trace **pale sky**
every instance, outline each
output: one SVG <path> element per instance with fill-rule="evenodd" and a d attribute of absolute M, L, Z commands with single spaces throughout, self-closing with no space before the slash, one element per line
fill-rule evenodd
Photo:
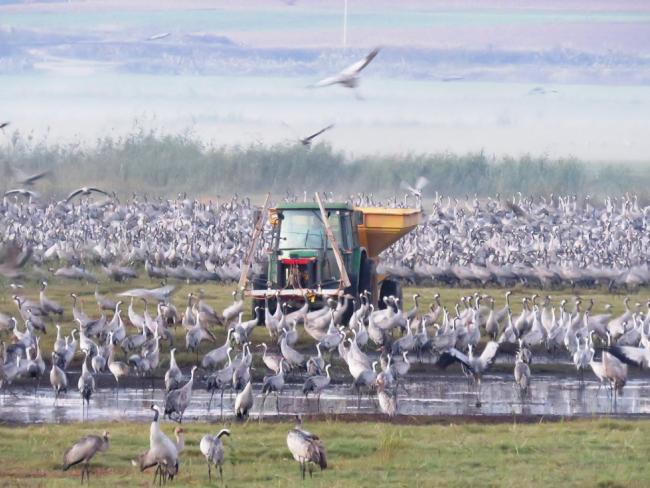
<path fill-rule="evenodd" d="M 87 144 L 106 134 L 122 134 L 131 130 L 135 122 L 169 133 L 190 130 L 203 139 L 220 144 L 276 143 L 303 136 L 333 122 L 336 126 L 322 138 L 348 154 L 396 154 L 449 151 L 459 153 L 481 150 L 497 155 L 545 154 L 554 157 L 576 156 L 588 160 L 647 162 L 650 151 L 646 114 L 650 113 L 650 6 L 648 2 L 582 1 L 392 2 L 348 1 L 347 46 L 343 48 L 343 1 L 329 2 L 118 2 L 0 2 L 0 120 L 10 120 L 13 128 L 55 141 L 73 139 Z M 338 86 L 312 90 L 305 87 L 346 67 L 377 45 L 383 49 L 363 73 L 358 93 Z M 170 33 L 167 37 L 151 42 L 148 37 Z M 0 139 L 9 142 L 7 130 Z"/>

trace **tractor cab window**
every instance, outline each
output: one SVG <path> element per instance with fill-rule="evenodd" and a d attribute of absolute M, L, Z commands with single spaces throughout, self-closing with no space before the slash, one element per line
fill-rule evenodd
<path fill-rule="evenodd" d="M 322 249 L 327 241 L 328 248 L 331 248 L 331 243 L 328 242 L 325 230 L 319 210 L 293 210 L 283 212 L 282 215 L 279 242 L 279 249 Z M 329 211 L 329 224 L 335 237 L 341 246 L 341 237 L 340 216 L 334 211 Z"/>

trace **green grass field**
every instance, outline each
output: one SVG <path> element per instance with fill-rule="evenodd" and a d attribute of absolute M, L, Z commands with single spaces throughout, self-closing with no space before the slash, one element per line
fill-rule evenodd
<path fill-rule="evenodd" d="M 419 426 L 378 423 L 305 422 L 305 428 L 321 436 L 327 448 L 329 468 L 304 482 L 304 486 L 341 487 L 428 487 L 503 486 L 612 487 L 641 487 L 650 485 L 650 465 L 647 461 L 647 453 L 650 448 L 650 421 L 629 421 L 599 419 L 556 423 L 487 425 L 479 423 Z M 0 427 L 0 486 L 72 486 L 80 480 L 78 467 L 63 473 L 60 468 L 63 451 L 82 435 L 109 430 L 112 437 L 109 451 L 98 456 L 91 465 L 91 486 L 149 486 L 154 472 L 140 473 L 129 461 L 148 447 L 148 425 L 116 421 L 111 423 L 10 427 Z M 224 478 L 227 486 L 302 486 L 297 463 L 292 458 L 286 446 L 286 435 L 292 423 L 250 423 L 230 425 L 232 436 L 224 441 L 226 448 Z M 202 434 L 218 432 L 220 424 L 186 424 L 186 449 L 181 456 L 180 474 L 173 486 L 207 486 L 207 466 L 197 447 Z M 163 424 L 163 429 L 170 437 L 174 426 Z"/>

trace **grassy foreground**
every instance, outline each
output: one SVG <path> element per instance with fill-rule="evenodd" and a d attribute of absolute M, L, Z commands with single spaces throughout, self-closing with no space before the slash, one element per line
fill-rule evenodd
<path fill-rule="evenodd" d="M 422 487 L 437 486 L 519 486 L 634 487 L 650 485 L 650 466 L 647 462 L 647 453 L 650 448 L 650 421 L 582 420 L 563 423 L 524 424 L 398 425 L 383 423 L 347 423 L 328 421 L 306 422 L 305 428 L 321 436 L 327 446 L 330 468 L 305 481 L 304 486 L 342 487 L 363 486 Z M 66 472 L 60 470 L 61 454 L 81 435 L 109 430 L 112 435 L 112 444 L 107 453 L 98 456 L 91 465 L 91 486 L 149 486 L 154 473 L 140 473 L 129 461 L 148 446 L 148 424 L 116 422 L 110 423 L 8 427 L 0 427 L 0 486 L 70 486 L 78 482 L 79 471 L 76 467 Z M 232 437 L 226 439 L 226 462 L 223 475 L 227 486 L 301 486 L 299 471 L 286 446 L 286 435 L 291 423 L 250 424 L 231 425 Z M 186 449 L 181 458 L 181 471 L 173 486 L 207 486 L 207 470 L 197 444 L 204 433 L 216 432 L 221 426 L 197 423 L 186 425 Z M 162 428 L 170 435 L 174 426 L 165 423 Z"/>

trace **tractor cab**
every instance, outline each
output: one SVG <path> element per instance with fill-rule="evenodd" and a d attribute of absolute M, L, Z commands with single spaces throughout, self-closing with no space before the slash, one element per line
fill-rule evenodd
<path fill-rule="evenodd" d="M 311 289 L 324 290 L 337 293 L 340 288 L 341 276 L 337 263 L 332 241 L 328 238 L 322 214 L 317 204 L 302 203 L 304 204 L 285 204 L 271 210 L 270 217 L 273 228 L 269 257 L 268 281 L 273 289 L 292 290 L 301 297 L 302 291 Z M 344 204 L 335 204 L 324 207 L 327 223 L 334 237 L 346 269 L 351 271 L 355 259 L 359 260 L 359 247 L 358 238 L 353 226 L 354 209 Z M 351 282 L 355 280 L 350 276 Z"/>

